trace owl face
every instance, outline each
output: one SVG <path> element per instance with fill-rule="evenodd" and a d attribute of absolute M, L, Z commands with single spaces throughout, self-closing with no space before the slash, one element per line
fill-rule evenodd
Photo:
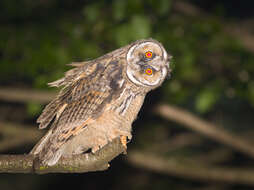
<path fill-rule="evenodd" d="M 151 39 L 152 40 L 144 40 L 135 42 L 129 49 L 126 56 L 127 62 L 127 75 L 130 81 L 137 85 L 148 87 L 155 87 L 161 84 L 166 77 L 166 76 L 170 76 L 170 71 L 169 64 L 171 56 L 167 54 L 164 48 L 160 43 L 156 41 Z"/>

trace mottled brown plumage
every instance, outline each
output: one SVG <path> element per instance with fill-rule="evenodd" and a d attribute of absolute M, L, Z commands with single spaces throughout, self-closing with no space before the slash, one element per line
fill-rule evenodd
<path fill-rule="evenodd" d="M 143 103 L 144 98 L 147 92 L 159 86 L 170 72 L 169 65 L 170 57 L 160 43 L 151 39 L 146 40 L 140 40 L 114 51 L 94 60 L 80 63 L 75 63 L 71 64 L 74 68 L 68 71 L 63 78 L 48 84 L 51 86 L 57 87 L 64 86 L 57 97 L 52 102 L 47 105 L 38 119 L 39 126 L 40 130 L 50 125 L 51 127 L 47 133 L 32 150 L 31 154 L 38 155 L 40 160 L 45 164 L 50 165 L 54 165 L 61 156 L 70 156 L 74 154 L 80 154 L 90 149 L 94 152 L 105 145 L 110 141 L 117 137 L 127 137 L 131 140 L 131 124 L 135 119 L 139 110 Z M 122 142 L 126 141 L 122 138 Z"/>

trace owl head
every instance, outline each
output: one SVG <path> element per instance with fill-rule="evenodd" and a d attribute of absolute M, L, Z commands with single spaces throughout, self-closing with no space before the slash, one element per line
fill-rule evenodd
<path fill-rule="evenodd" d="M 171 69 L 170 71 L 169 65 L 171 57 L 166 51 L 162 45 L 158 41 L 151 39 L 145 40 L 140 40 L 133 43 L 128 50 L 126 56 L 127 64 L 127 68 L 126 73 L 129 80 L 135 84 L 141 86 L 145 87 L 154 88 L 158 86 L 163 82 L 166 77 L 170 75 Z"/>

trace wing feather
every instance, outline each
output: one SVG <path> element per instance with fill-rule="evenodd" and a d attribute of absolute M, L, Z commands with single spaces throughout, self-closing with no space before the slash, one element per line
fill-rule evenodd
<path fill-rule="evenodd" d="M 52 131 L 50 136 L 44 145 L 41 150 L 34 150 L 34 152 L 40 152 L 39 157 L 44 163 L 53 165 L 60 158 L 64 144 L 83 131 L 88 124 L 95 121 L 97 117 L 99 117 L 106 105 L 110 103 L 114 96 L 119 96 L 123 90 L 124 86 L 117 85 L 119 80 L 123 80 L 123 69 L 124 65 L 119 61 L 113 61 L 115 62 L 110 62 L 106 65 L 96 63 L 96 67 L 92 65 L 89 66 L 94 68 L 94 72 L 90 71 L 89 75 L 81 73 L 82 77 L 76 76 L 78 79 L 72 81 L 71 85 L 67 85 L 60 93 L 57 99 L 49 104 L 38 120 L 44 129 L 57 114 L 57 118 L 52 125 Z M 61 109 L 61 113 L 57 111 Z"/>

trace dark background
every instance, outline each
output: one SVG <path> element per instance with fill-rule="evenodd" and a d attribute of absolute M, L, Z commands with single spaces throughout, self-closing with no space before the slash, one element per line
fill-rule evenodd
<path fill-rule="evenodd" d="M 243 180 L 244 175 L 238 176 L 234 169 L 239 169 L 245 172 L 253 172 L 253 156 L 218 140 L 214 137 L 209 138 L 171 119 L 166 119 L 154 112 L 156 105 L 160 103 L 177 106 L 215 125 L 220 129 L 234 135 L 236 139 L 243 139 L 249 143 L 253 143 L 254 101 L 254 1 L 238 1 L 216 0 L 212 1 L 194 0 L 185 1 L 181 0 L 117 0 L 105 1 L 79 0 L 75 1 L 65 0 L 26 0 L 20 1 L 0 0 L 0 153 L 5 154 L 27 154 L 42 134 L 36 127 L 36 120 L 45 105 L 45 101 L 24 99 L 19 99 L 20 91 L 30 94 L 35 91 L 42 92 L 46 91 L 55 92 L 47 87 L 47 83 L 55 80 L 62 76 L 70 67 L 65 65 L 71 62 L 90 60 L 138 39 L 151 37 L 160 41 L 174 58 L 171 66 L 173 70 L 172 79 L 168 80 L 158 89 L 150 93 L 147 97 L 138 118 L 133 125 L 133 140 L 128 146 L 129 155 L 122 155 L 111 162 L 111 167 L 108 171 L 80 174 L 50 174 L 41 176 L 29 174 L 0 174 L 0 189 L 70 189 L 157 189 L 188 190 L 253 189 L 254 182 L 253 173 L 246 175 L 249 180 Z M 189 177 L 184 171 L 179 173 L 179 168 L 172 169 L 167 172 L 147 167 L 131 161 L 133 150 L 143 153 L 148 152 L 153 155 L 159 156 L 165 160 L 173 160 L 183 164 L 190 173 Z M 205 178 L 207 172 L 198 176 L 192 175 L 198 168 L 209 169 L 231 169 L 228 174 L 237 175 L 233 180 L 225 179 L 227 175 L 216 170 L 217 179 Z"/>

